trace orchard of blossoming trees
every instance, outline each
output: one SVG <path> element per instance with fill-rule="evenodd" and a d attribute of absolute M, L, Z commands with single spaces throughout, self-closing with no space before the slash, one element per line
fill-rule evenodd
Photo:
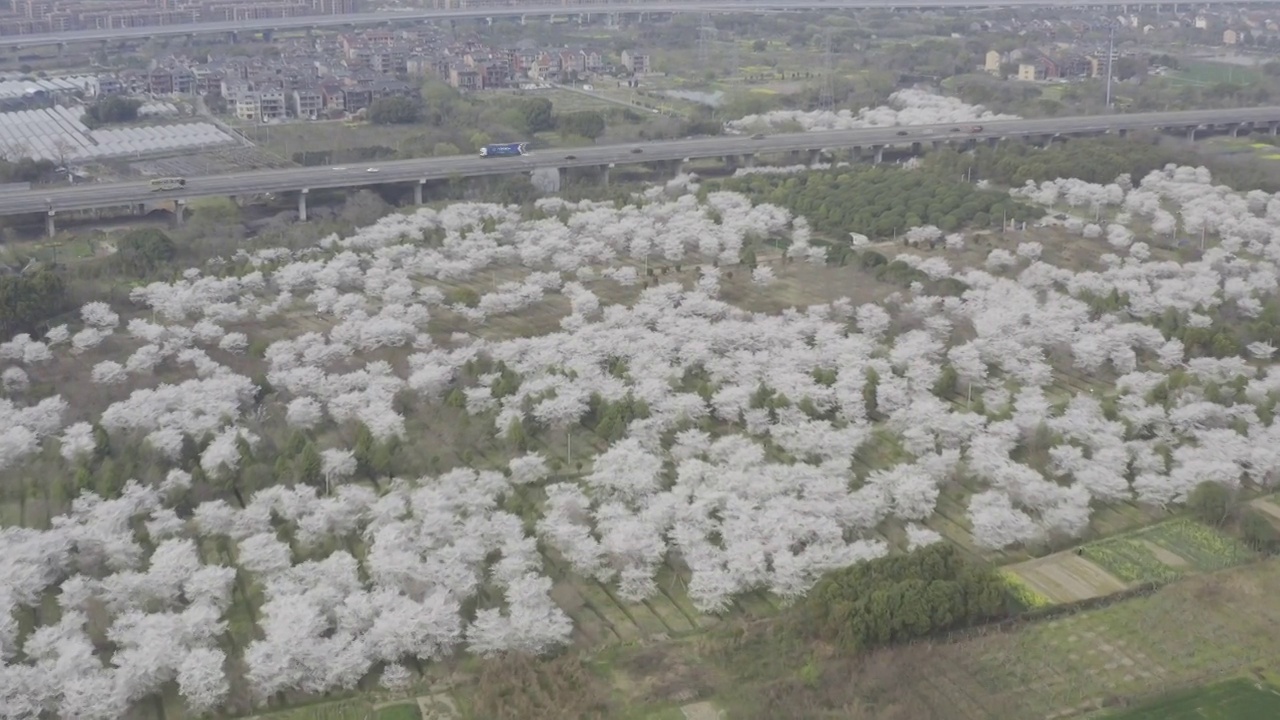
<path fill-rule="evenodd" d="M 1082 534 L 1100 504 L 1177 504 L 1200 482 L 1270 484 L 1280 470 L 1280 427 L 1271 421 L 1280 381 L 1268 338 L 1252 338 L 1242 356 L 1178 338 L 1271 317 L 1280 251 L 1280 198 L 1217 187 L 1203 169 L 1173 167 L 1106 185 L 1059 179 L 1014 190 L 1019 200 L 1081 211 L 1060 230 L 1097 245 L 1097 262 L 1083 270 L 1046 263 L 1051 249 L 1034 242 L 982 251 L 977 267 L 953 267 L 947 256 L 974 252 L 978 240 L 952 232 L 932 254 L 905 252 L 894 260 L 929 277 L 961 283 L 963 294 L 931 297 L 918 282 L 873 305 L 842 299 L 776 313 L 748 312 L 722 299 L 744 252 L 779 242 L 786 259 L 754 269 L 745 290 L 759 295 L 827 262 L 827 249 L 801 217 L 728 191 L 697 197 L 687 176 L 623 205 L 545 199 L 532 210 L 473 203 L 399 214 L 310 248 L 257 250 L 132 290 L 126 303 L 84 305 L 77 323 L 3 342 L 2 478 L 40 478 L 33 495 L 63 486 L 79 496 L 42 529 L 0 529 L 0 718 L 112 718 L 174 683 L 194 714 L 233 702 L 233 684 L 261 703 L 286 691 L 317 693 L 354 687 L 367 675 L 391 689 L 405 686 L 422 663 L 458 652 L 545 651 L 570 641 L 573 622 L 554 601 L 545 555 L 629 602 L 653 596 L 660 567 L 679 567 L 698 611 L 723 612 L 737 594 L 762 589 L 785 601 L 800 598 L 826 573 L 891 551 L 879 529 L 894 524 L 912 548 L 942 539 L 930 525 L 944 490 L 962 493 L 973 544 L 992 550 Z M 397 461 L 393 450 L 421 444 L 422 419 L 451 408 L 493 438 L 466 466 L 426 468 Z M 1163 245 L 1181 232 L 1209 242 L 1200 258 L 1180 263 Z M 605 441 L 559 457 L 566 430 L 591 423 Z M 1062 369 L 1106 382 L 1106 392 L 1070 394 L 1054 380 Z M 559 324 L 540 335 L 512 317 L 551 308 Z M 242 603 L 258 629 L 237 634 L 228 617 Z M 870 446 L 892 449 L 870 468 L 854 457 Z M 907 232 L 914 244 L 944 236 L 937 227 Z M 687 271 L 670 277 L 653 270 L 675 264 Z"/>
<path fill-rule="evenodd" d="M 744 132 L 795 125 L 806 131 L 839 130 L 906 125 L 928 125 L 1018 119 L 1018 116 L 993 113 L 980 106 L 970 105 L 954 97 L 939 95 L 915 88 L 909 88 L 894 92 L 888 97 L 889 105 L 863 109 L 856 114 L 848 110 L 830 111 L 805 111 L 785 110 L 773 111 L 760 115 L 750 115 L 727 123 L 726 128 L 732 132 Z"/>

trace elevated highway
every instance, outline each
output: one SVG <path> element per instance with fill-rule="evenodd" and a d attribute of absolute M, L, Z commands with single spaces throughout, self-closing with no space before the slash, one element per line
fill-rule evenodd
<path fill-rule="evenodd" d="M 436 20 L 605 14 L 628 15 L 671 13 L 722 13 L 860 9 L 901 9 L 1066 8 L 1194 5 L 1166 0 L 1143 2 L 1136 0 L 904 0 L 898 3 L 891 0 L 709 0 L 702 2 L 685 0 L 628 2 L 624 0 L 572 1 L 548 2 L 509 0 L 480 7 L 308 16 L 221 22 L 212 22 L 0 36 L 0 48 L 24 48 L 81 43 L 97 43 L 216 34 L 264 33 L 302 29 L 338 29 L 377 25 L 405 24 Z M 1280 0 L 1214 0 L 1214 5 L 1278 5 Z"/>
<path fill-rule="evenodd" d="M 364 187 L 387 184 L 414 184 L 418 200 L 426 182 L 451 178 L 526 173 L 542 168 L 607 168 L 617 165 L 663 162 L 673 163 L 706 158 L 749 158 L 762 154 L 858 149 L 879 155 L 885 148 L 934 146 L 952 142 L 966 143 L 1018 138 L 1041 139 L 1148 130 L 1184 132 L 1193 138 L 1198 131 L 1255 129 L 1274 134 L 1280 125 L 1280 106 L 1256 108 L 1086 116 L 1059 118 L 983 121 L 981 131 L 975 132 L 971 123 L 923 126 L 903 126 L 755 136 L 736 135 L 562 149 L 540 149 L 523 156 L 483 159 L 473 155 L 396 161 L 336 167 L 307 167 L 190 177 L 182 190 L 155 191 L 147 181 L 96 183 L 70 187 L 18 189 L 0 193 L 0 216 L 46 212 L 51 220 L 56 212 L 137 205 L 164 200 L 186 201 L 205 197 L 300 192 L 300 212 L 305 218 L 305 196 L 311 190 Z"/>

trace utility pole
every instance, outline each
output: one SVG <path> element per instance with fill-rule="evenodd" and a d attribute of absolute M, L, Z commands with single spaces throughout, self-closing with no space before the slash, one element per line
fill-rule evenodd
<path fill-rule="evenodd" d="M 1113 62 L 1115 54 L 1114 42 L 1115 26 L 1114 21 L 1110 27 L 1107 61 L 1106 100 L 1106 108 L 1110 110 L 1112 105 Z"/>
<path fill-rule="evenodd" d="M 709 13 L 703 13 L 700 18 L 698 30 L 697 59 L 700 65 L 704 70 L 709 67 L 710 55 L 710 48 L 715 29 Z"/>
<path fill-rule="evenodd" d="M 819 109 L 825 111 L 834 111 L 835 101 L 834 95 L 835 87 L 834 79 L 835 69 L 832 30 L 828 27 L 824 32 L 823 43 L 824 41 L 823 75 L 820 86 L 818 102 Z"/>

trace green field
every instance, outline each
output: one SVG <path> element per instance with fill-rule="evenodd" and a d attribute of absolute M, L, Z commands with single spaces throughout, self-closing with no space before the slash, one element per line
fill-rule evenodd
<path fill-rule="evenodd" d="M 1170 76 L 1173 80 L 1180 80 L 1191 84 L 1204 85 L 1210 85 L 1220 83 L 1230 83 L 1238 85 L 1248 85 L 1257 81 L 1260 76 L 1257 70 L 1248 67 L 1216 62 L 1199 61 L 1186 63 L 1180 71 Z"/>
<path fill-rule="evenodd" d="M 415 702 L 391 705 L 378 709 L 376 713 L 375 720 L 422 720 L 422 715 L 418 704 Z"/>
<path fill-rule="evenodd" d="M 1247 679 L 1236 679 L 1176 695 L 1141 707 L 1106 716 L 1106 720 L 1255 720 L 1280 717 L 1280 692 Z"/>
<path fill-rule="evenodd" d="M 1170 582 L 1189 572 L 1211 572 L 1250 561 L 1255 555 L 1240 543 L 1210 528 L 1185 518 L 1180 518 L 1143 529 L 1129 534 L 1091 543 L 1083 547 L 1083 555 L 1123 581 L 1132 583 L 1149 582 Z"/>

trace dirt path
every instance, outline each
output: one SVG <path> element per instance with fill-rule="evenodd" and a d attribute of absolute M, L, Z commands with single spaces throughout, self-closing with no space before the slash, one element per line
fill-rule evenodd
<path fill-rule="evenodd" d="M 687 720 L 723 720 L 724 714 L 721 710 L 717 709 L 714 704 L 708 701 L 704 701 L 683 706 L 681 710 Z"/>
<path fill-rule="evenodd" d="M 1270 500 L 1266 498 L 1259 498 L 1254 500 L 1250 503 L 1254 508 L 1270 516 L 1276 520 L 1280 520 L 1280 507 Z"/>

